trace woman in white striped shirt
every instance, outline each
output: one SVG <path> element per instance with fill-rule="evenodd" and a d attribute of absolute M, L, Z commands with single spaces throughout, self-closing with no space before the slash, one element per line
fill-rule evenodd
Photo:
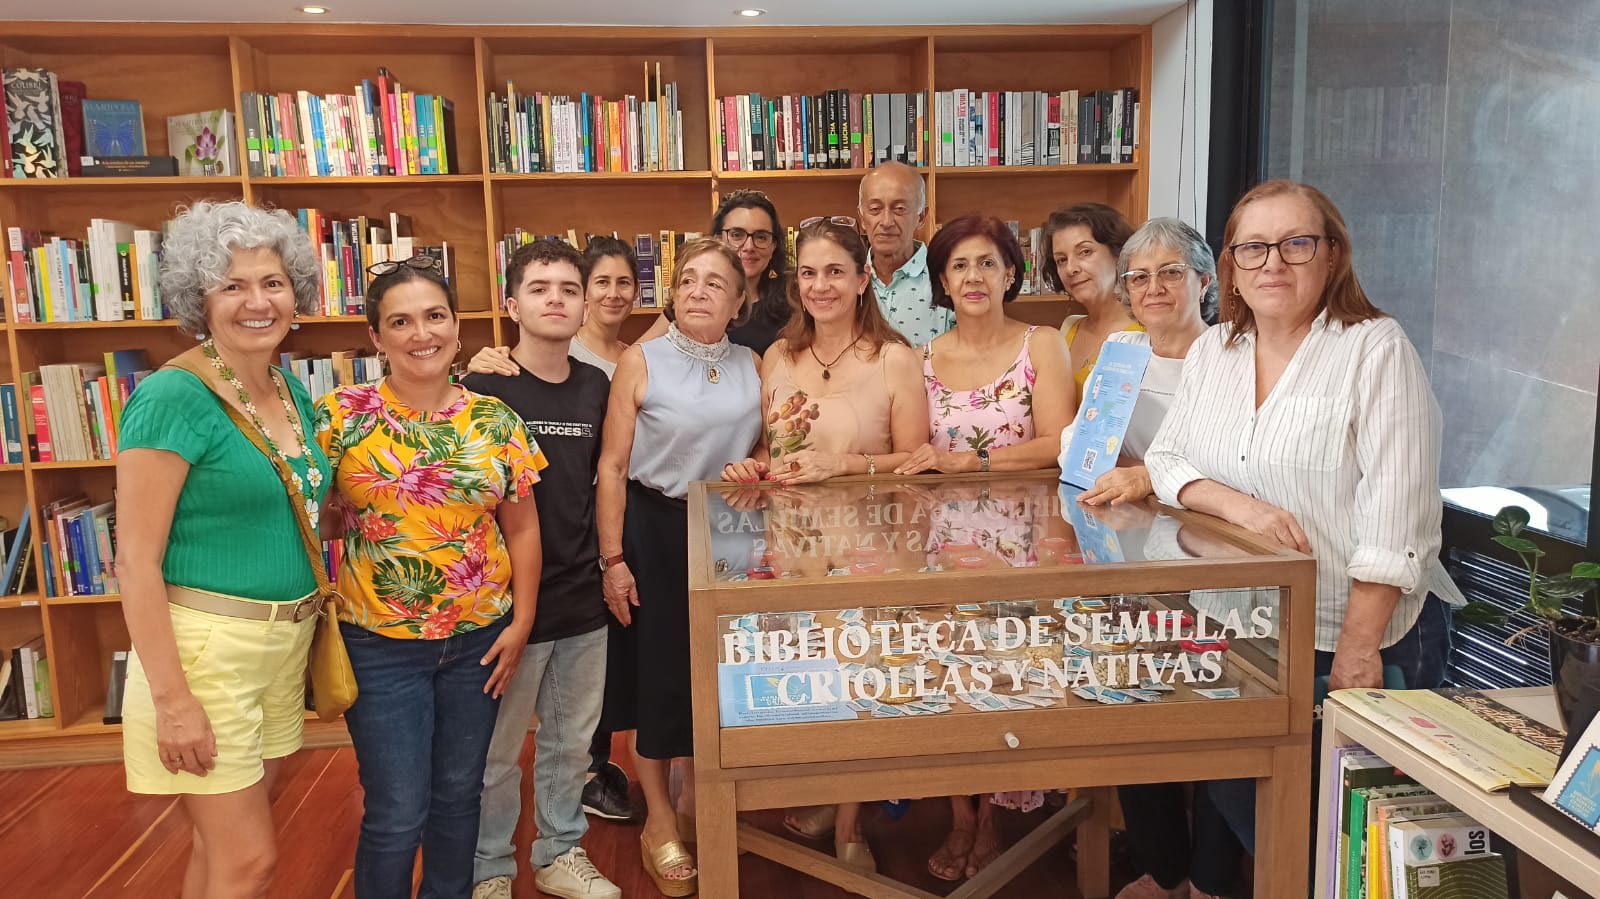
<path fill-rule="evenodd" d="M 1329 677 L 1329 689 L 1382 686 L 1384 666 L 1397 666 L 1411 689 L 1439 685 L 1449 649 L 1449 616 L 1444 601 L 1462 602 L 1439 561 L 1441 508 L 1438 480 L 1441 419 L 1418 354 L 1396 322 L 1371 304 L 1356 278 L 1347 228 L 1336 206 L 1315 187 L 1274 180 L 1254 188 L 1236 205 L 1227 223 L 1219 269 L 1223 319 L 1191 349 L 1177 397 L 1145 460 L 1157 495 L 1166 502 L 1215 515 L 1317 558 L 1316 673 Z M 1253 844 L 1253 815 L 1234 823 L 1248 847 Z"/>

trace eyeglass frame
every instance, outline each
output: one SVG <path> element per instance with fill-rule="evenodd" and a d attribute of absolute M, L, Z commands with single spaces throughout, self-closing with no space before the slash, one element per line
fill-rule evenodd
<path fill-rule="evenodd" d="M 1234 244 L 1228 247 L 1227 251 L 1237 269 L 1248 271 L 1255 271 L 1265 267 L 1273 250 L 1277 250 L 1281 261 L 1286 265 L 1302 265 L 1310 263 L 1316 258 L 1321 242 L 1327 241 L 1331 250 L 1337 243 L 1337 238 L 1325 235 L 1300 234 L 1290 236 L 1276 242 L 1251 241 Z M 1288 242 L 1310 238 L 1313 242 L 1311 254 L 1303 260 L 1291 261 L 1284 256 L 1282 246 Z M 1264 247 L 1263 255 L 1259 264 L 1252 266 L 1241 263 L 1237 252 L 1240 247 L 1257 245 Z"/>
<path fill-rule="evenodd" d="M 370 264 L 365 270 L 367 274 L 373 277 L 381 277 L 396 273 L 403 267 L 408 267 L 420 270 L 437 270 L 442 272 L 442 260 L 425 254 L 417 254 L 405 260 L 386 260 Z"/>
<path fill-rule="evenodd" d="M 1182 262 L 1174 262 L 1159 267 L 1153 271 L 1141 269 L 1132 269 L 1118 276 L 1125 290 L 1131 294 L 1135 291 L 1144 292 L 1149 290 L 1149 280 L 1159 280 L 1164 286 L 1171 287 L 1181 282 L 1188 272 L 1196 271 L 1195 266 Z M 1142 276 L 1147 280 L 1143 286 L 1139 286 L 1129 283 L 1128 279 L 1130 275 Z M 1161 277 L 1161 272 L 1179 270 L 1178 274 L 1169 282 Z"/>
<path fill-rule="evenodd" d="M 803 229 L 825 222 L 853 229 L 857 228 L 857 220 L 853 217 L 842 215 L 832 215 L 828 216 L 816 216 L 810 217 L 800 222 L 798 228 Z"/>
<path fill-rule="evenodd" d="M 751 239 L 757 249 L 766 249 L 776 245 L 777 235 L 771 230 L 748 230 L 741 228 L 721 228 L 714 233 L 731 246 L 736 248 L 744 244 L 746 239 Z M 763 234 L 767 242 L 765 246 L 760 242 Z M 745 235 L 736 239 L 735 232 Z"/>

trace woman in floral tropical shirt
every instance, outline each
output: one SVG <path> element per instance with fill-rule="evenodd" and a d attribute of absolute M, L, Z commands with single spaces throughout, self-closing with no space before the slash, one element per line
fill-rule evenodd
<path fill-rule="evenodd" d="M 896 469 L 897 473 L 1031 470 L 1054 467 L 1060 432 L 1076 413 L 1077 395 L 1064 344 L 1055 329 L 1032 327 L 1006 316 L 1004 305 L 1017 297 L 1023 261 L 1020 247 L 1007 226 L 992 217 L 969 215 L 954 220 L 941 228 L 927 246 L 928 269 L 939 276 L 933 285 L 935 305 L 955 310 L 956 327 L 923 347 L 924 379 L 929 398 L 930 440 Z M 930 873 L 949 882 L 972 876 L 999 856 L 1001 849 L 989 802 L 958 795 L 952 798 L 952 829 L 928 863 Z M 966 509 L 944 506 L 944 518 L 954 521 L 983 509 L 981 501 Z"/>
<path fill-rule="evenodd" d="M 423 877 L 418 899 L 470 895 L 482 781 L 500 693 L 511 679 L 531 631 L 541 564 L 538 525 L 531 489 L 546 461 L 515 413 L 498 399 L 473 394 L 450 381 L 451 363 L 460 350 L 453 292 L 430 258 L 375 265 L 365 301 L 371 339 L 389 359 L 389 376 L 376 384 L 343 387 L 318 402 L 317 437 L 334 468 L 344 556 L 339 575 L 341 625 L 360 693 L 346 715 L 366 798 L 353 874 L 357 899 L 409 896 L 416 850 L 423 847 Z"/>

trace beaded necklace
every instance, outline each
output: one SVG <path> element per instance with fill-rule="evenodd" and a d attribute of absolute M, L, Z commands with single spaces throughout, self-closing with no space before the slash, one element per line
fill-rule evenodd
<path fill-rule="evenodd" d="M 300 445 L 307 464 L 308 477 L 304 480 L 294 471 L 291 458 L 273 439 L 248 392 L 234 371 L 222 360 L 212 340 L 208 339 L 201 344 L 202 351 L 212 367 L 236 390 L 240 405 L 262 435 L 269 449 L 288 466 L 293 485 L 305 498 L 305 507 L 313 529 L 318 526 L 319 512 L 315 497 L 322 480 L 322 473 L 311 458 L 298 412 L 286 394 L 276 373 L 268 371 L 293 432 Z"/>
<path fill-rule="evenodd" d="M 699 342 L 682 333 L 674 322 L 668 328 L 666 335 L 669 343 L 681 353 L 690 358 L 695 359 L 707 365 L 706 377 L 711 384 L 719 383 L 721 375 L 718 365 L 728 356 L 731 350 L 731 343 L 726 334 L 715 344 L 707 344 Z"/>

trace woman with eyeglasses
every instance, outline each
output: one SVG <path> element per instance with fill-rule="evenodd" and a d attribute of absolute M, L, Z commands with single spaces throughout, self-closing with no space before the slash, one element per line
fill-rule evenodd
<path fill-rule="evenodd" d="M 1317 559 L 1315 672 L 1328 677 L 1328 690 L 1383 686 L 1385 666 L 1397 666 L 1409 688 L 1432 688 L 1441 682 L 1449 646 L 1449 602 L 1462 601 L 1438 559 L 1442 511 L 1439 493 L 1440 414 L 1417 353 L 1397 322 L 1373 305 L 1357 280 L 1348 230 L 1338 209 L 1321 191 L 1282 179 L 1261 184 L 1242 197 L 1228 218 L 1219 273 L 1223 321 L 1200 338 L 1191 351 L 1177 396 L 1145 459 L 1155 491 L 1163 501 L 1215 515 Z M 1213 782 L 1211 793 L 1248 850 L 1254 843 L 1253 782 Z"/>
<path fill-rule="evenodd" d="M 672 759 L 693 757 L 689 652 L 686 494 L 691 481 L 716 479 L 728 463 L 749 457 L 760 435 L 760 379 L 756 354 L 729 341 L 728 327 L 746 308 L 745 272 L 733 250 L 718 240 L 707 238 L 685 243 L 679 251 L 666 312 L 672 323 L 664 337 L 638 342 L 623 353 L 611 387 L 597 478 L 597 525 L 604 600 L 618 621 L 637 630 L 637 711 L 634 756 L 648 811 L 640 839 L 643 864 L 657 889 L 669 897 L 694 894 L 698 875 L 684 844 L 686 823 L 681 826 L 669 790 L 668 768 Z M 692 813 L 693 768 L 685 770 L 684 815 Z"/>
<path fill-rule="evenodd" d="M 1123 442 L 1118 463 L 1077 499 L 1094 506 L 1120 506 L 1147 497 L 1153 490 L 1142 460 L 1176 395 L 1189 349 L 1206 330 L 1204 315 L 1214 307 L 1218 291 L 1215 259 L 1202 234 L 1175 218 L 1156 218 L 1145 223 L 1127 239 L 1117 260 L 1116 296 L 1146 330 L 1114 332 L 1106 341 L 1150 346 L 1152 350 Z M 1131 854 L 1142 875 L 1117 893 L 1116 899 L 1205 899 L 1225 892 L 1238 862 L 1239 847 L 1201 791 L 1196 802 L 1195 825 L 1192 829 L 1182 783 L 1126 785 L 1118 788 Z M 1061 435 L 1062 466 L 1075 429 L 1070 424 Z M 1137 507 L 1122 514 L 1139 516 L 1146 527 L 1155 516 Z"/>
<path fill-rule="evenodd" d="M 513 678 L 532 627 L 541 562 L 538 520 L 531 490 L 546 462 L 514 411 L 497 399 L 471 393 L 451 381 L 451 366 L 460 349 L 454 292 L 432 259 L 375 264 L 365 295 L 369 336 L 388 361 L 388 375 L 377 383 L 342 387 L 317 402 L 317 439 L 333 467 L 336 492 L 329 524 L 343 540 L 340 625 L 360 693 L 346 715 L 365 797 L 353 879 L 357 898 L 410 896 L 416 852 L 423 848 L 421 897 L 471 895 L 484 769 L 501 693 Z"/>
<path fill-rule="evenodd" d="M 1059 329 L 1068 349 L 1071 369 L 1080 390 L 1096 363 L 1101 346 L 1109 336 L 1121 332 L 1142 330 L 1142 325 L 1132 319 L 1116 291 L 1117 261 L 1133 229 L 1119 211 L 1100 203 L 1082 203 L 1053 211 L 1043 225 L 1043 242 L 1051 251 L 1042 261 L 1042 274 L 1047 287 L 1066 294 L 1086 311 L 1067 316 Z"/>

